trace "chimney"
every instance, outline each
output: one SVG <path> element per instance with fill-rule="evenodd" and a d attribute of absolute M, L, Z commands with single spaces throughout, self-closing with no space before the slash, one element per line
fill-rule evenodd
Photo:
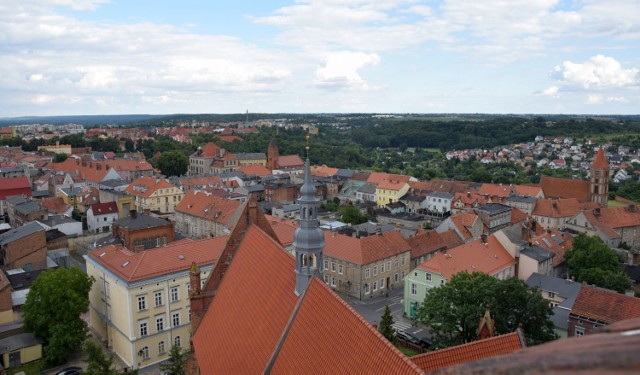
<path fill-rule="evenodd" d="M 467 192 L 467 197 L 470 198 L 471 196 L 470 192 Z"/>
<path fill-rule="evenodd" d="M 596 216 L 600 216 L 600 208 L 595 208 L 593 211 L 593 215 Z"/>
<path fill-rule="evenodd" d="M 485 244 L 487 244 L 487 236 L 486 234 L 482 234 L 480 238 L 482 243 Z"/>
<path fill-rule="evenodd" d="M 637 209 L 635 204 L 630 204 L 628 207 L 628 211 L 631 212 L 636 212 Z"/>

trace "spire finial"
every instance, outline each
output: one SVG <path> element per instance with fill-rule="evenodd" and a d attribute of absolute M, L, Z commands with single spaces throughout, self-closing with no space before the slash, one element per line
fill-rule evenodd
<path fill-rule="evenodd" d="M 306 147 L 305 147 L 307 155 L 306 156 L 307 159 L 309 159 L 310 141 L 310 136 L 308 132 L 306 136 L 305 135 L 306 141 Z"/>

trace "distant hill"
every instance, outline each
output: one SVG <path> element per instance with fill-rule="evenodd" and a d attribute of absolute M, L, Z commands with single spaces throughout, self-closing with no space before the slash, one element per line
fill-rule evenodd
<path fill-rule="evenodd" d="M 8 118 L 0 118 L 0 127 L 15 125 L 32 124 L 48 124 L 59 125 L 73 123 L 89 126 L 106 125 L 113 124 L 118 125 L 167 117 L 167 115 L 130 114 L 125 114 L 121 115 L 87 115 L 65 116 L 35 116 Z"/>

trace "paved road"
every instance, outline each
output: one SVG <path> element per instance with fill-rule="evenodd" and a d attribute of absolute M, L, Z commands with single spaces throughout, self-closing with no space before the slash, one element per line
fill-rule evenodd
<path fill-rule="evenodd" d="M 403 292 L 402 288 L 396 288 L 389 292 L 388 296 L 382 295 L 370 298 L 362 301 L 352 298 L 347 301 L 352 307 L 370 323 L 374 325 L 378 324 L 384 312 L 385 306 L 389 305 L 394 321 L 394 328 L 410 333 L 419 338 L 430 338 L 430 334 L 422 327 L 414 325 L 411 319 L 403 317 Z M 346 295 L 339 294 L 342 298 L 346 300 Z"/>

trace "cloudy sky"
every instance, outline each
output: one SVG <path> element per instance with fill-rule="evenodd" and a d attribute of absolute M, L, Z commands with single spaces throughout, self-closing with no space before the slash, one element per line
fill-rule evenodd
<path fill-rule="evenodd" d="M 311 112 L 536 113 L 639 114 L 640 105 L 640 0 L 388 0 L 372 1 L 350 0 L 243 0 L 239 1 L 85 0 L 0 0 L 0 117 L 40 115 L 163 113 Z"/>

